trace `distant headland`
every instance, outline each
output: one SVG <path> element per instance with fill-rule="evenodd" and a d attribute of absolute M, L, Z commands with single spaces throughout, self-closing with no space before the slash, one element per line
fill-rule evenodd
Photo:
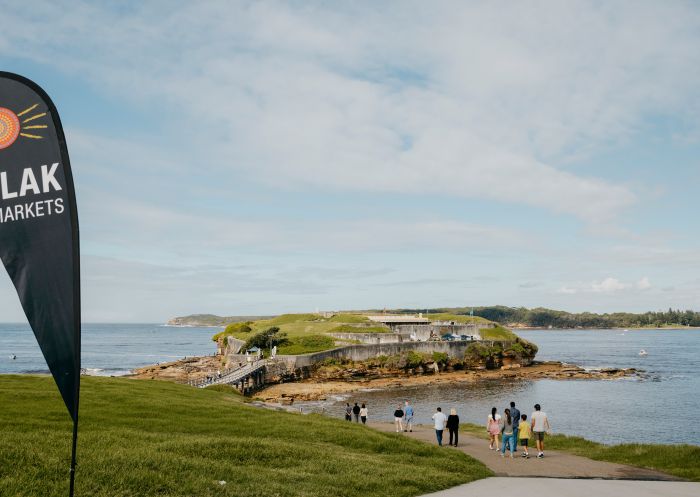
<path fill-rule="evenodd" d="M 566 329 L 587 328 L 596 329 L 621 328 L 700 327 L 700 312 L 689 310 L 674 310 L 670 308 L 666 311 L 651 311 L 643 313 L 618 312 L 601 314 L 589 312 L 576 313 L 539 307 L 530 309 L 523 307 L 493 306 L 483 306 L 481 307 L 469 307 L 443 308 L 346 311 L 365 314 L 379 314 L 383 313 L 396 314 L 417 314 L 421 312 L 428 314 L 448 314 L 460 316 L 473 316 L 496 322 L 510 328 L 549 328 Z M 276 316 L 221 316 L 210 314 L 195 314 L 170 319 L 167 324 L 174 326 L 201 326 L 224 327 L 232 323 L 270 319 Z"/>
<path fill-rule="evenodd" d="M 274 316 L 220 316 L 212 314 L 193 314 L 185 316 L 172 318 L 166 324 L 170 326 L 212 327 L 223 327 L 229 324 L 248 321 L 255 321 L 270 318 Z"/>

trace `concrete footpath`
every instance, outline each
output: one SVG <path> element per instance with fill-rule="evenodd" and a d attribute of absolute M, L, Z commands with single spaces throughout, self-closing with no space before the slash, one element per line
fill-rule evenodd
<path fill-rule="evenodd" d="M 546 450 L 546 438 L 545 442 L 545 458 L 536 459 L 537 449 L 530 449 L 531 457 L 527 460 L 518 454 L 512 459 L 507 456 L 502 458 L 499 451 L 490 450 L 487 440 L 465 432 L 460 434 L 458 448 L 445 446 L 445 450 L 459 450 L 480 461 L 492 470 L 496 476 L 519 477 L 531 477 L 577 479 L 643 480 L 652 481 L 681 481 L 676 477 L 657 471 L 620 464 L 594 460 L 563 452 Z M 394 433 L 398 436 L 407 436 L 436 445 L 435 432 L 432 426 L 414 426 L 413 432 Z M 396 432 L 392 423 L 370 423 L 373 428 L 387 432 Z M 446 430 L 444 444 L 448 442 L 449 436 Z M 700 495 L 698 487 L 696 487 L 696 495 Z"/>
<path fill-rule="evenodd" d="M 583 479 L 530 478 L 496 477 L 481 480 L 424 496 L 422 497 L 489 497 L 509 495 L 523 497 L 627 497 L 697 497 L 700 493 L 700 483 L 657 481 L 630 481 Z"/>

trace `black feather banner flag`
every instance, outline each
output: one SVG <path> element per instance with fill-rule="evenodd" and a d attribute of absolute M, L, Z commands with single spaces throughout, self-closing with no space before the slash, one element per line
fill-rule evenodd
<path fill-rule="evenodd" d="M 0 71 L 0 257 L 16 289 L 22 306 L 73 422 L 73 448 L 70 490 L 72 496 L 75 465 L 80 379 L 80 269 L 78 220 L 74 187 L 65 138 L 57 110 L 48 96 L 38 85 L 23 77 Z"/>

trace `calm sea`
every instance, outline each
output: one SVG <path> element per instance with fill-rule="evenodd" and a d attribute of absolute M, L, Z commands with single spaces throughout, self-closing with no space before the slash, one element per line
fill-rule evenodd
<path fill-rule="evenodd" d="M 582 437 L 605 443 L 643 442 L 648 443 L 685 443 L 700 445 L 700 330 L 564 330 L 518 331 L 522 337 L 539 345 L 538 360 L 559 360 L 589 368 L 612 367 L 632 367 L 645 370 L 648 377 L 641 379 L 594 380 L 495 380 L 455 386 L 414 387 L 388 391 L 367 391 L 348 397 L 337 397 L 329 401 L 304 403 L 304 410 L 323 411 L 342 418 L 344 402 L 367 402 L 371 418 L 391 421 L 397 403 L 407 399 L 413 403 L 419 423 L 430 423 L 430 417 L 438 405 L 445 411 L 455 407 L 462 420 L 484 425 L 492 407 L 497 407 L 500 413 L 514 400 L 522 412 L 530 416 L 535 403 L 540 403 L 550 419 L 553 431 Z M 639 356 L 641 348 L 648 352 L 647 356 Z"/>
<path fill-rule="evenodd" d="M 611 367 L 633 367 L 647 371 L 646 378 L 609 380 L 494 380 L 455 386 L 414 387 L 388 391 L 366 391 L 351 397 L 337 397 L 328 401 L 303 403 L 305 410 L 322 411 L 341 418 L 345 401 L 367 402 L 371 418 L 390 421 L 396 404 L 405 399 L 410 399 L 416 409 L 418 423 L 429 423 L 435 407 L 456 408 L 462 420 L 483 424 L 493 405 L 501 411 L 512 400 L 529 416 L 535 403 L 540 403 L 548 414 L 555 432 L 578 435 L 605 443 L 639 442 L 656 443 L 687 443 L 700 445 L 700 330 L 563 330 L 519 331 L 520 336 L 539 344 L 538 360 L 558 360 L 590 368 Z M 121 375 L 141 366 L 180 359 L 187 356 L 212 354 L 215 350 L 211 336 L 217 329 L 168 327 L 150 324 L 83 324 L 82 365 L 95 375 Z M 46 366 L 32 332 L 27 325 L 0 324 L 0 373 L 47 373 Z M 638 355 L 642 348 L 648 352 L 647 356 Z"/>
<path fill-rule="evenodd" d="M 211 340 L 211 336 L 217 332 L 217 328 L 173 327 L 150 324 L 82 324 L 82 366 L 87 369 L 89 374 L 98 375 L 127 375 L 132 369 L 147 365 L 181 359 L 186 356 L 209 355 L 216 352 L 215 344 Z M 48 369 L 32 332 L 28 325 L 20 324 L 0 324 L 0 374 L 15 373 L 48 373 Z"/>

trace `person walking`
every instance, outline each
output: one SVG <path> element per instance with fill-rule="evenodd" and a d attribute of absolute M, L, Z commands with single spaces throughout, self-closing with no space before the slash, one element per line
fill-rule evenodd
<path fill-rule="evenodd" d="M 523 414 L 522 413 L 521 418 L 520 429 L 518 433 L 520 440 L 520 444 L 523 448 L 523 452 L 522 457 L 529 458 L 529 452 L 528 450 L 529 440 L 532 434 L 530 426 L 527 420 L 527 415 Z"/>
<path fill-rule="evenodd" d="M 493 450 L 498 450 L 499 446 L 499 442 L 498 438 L 500 433 L 500 423 L 501 416 L 497 412 L 497 408 L 493 407 L 490 414 L 487 419 L 487 423 L 486 428 L 490 438 L 490 444 L 489 448 Z"/>
<path fill-rule="evenodd" d="M 414 413 L 414 408 L 410 405 L 408 400 L 405 401 L 404 416 L 405 422 L 404 427 L 404 431 L 412 432 L 413 421 Z"/>
<path fill-rule="evenodd" d="M 450 414 L 447 419 L 446 426 L 449 431 L 449 445 L 456 447 L 458 446 L 459 426 L 459 416 L 458 416 L 455 408 L 450 409 Z"/>
<path fill-rule="evenodd" d="M 502 434 L 501 458 L 505 456 L 506 447 L 508 447 L 510 451 L 510 458 L 514 457 L 514 419 L 512 418 L 510 409 L 506 408 L 504 411 L 504 417 L 500 421 L 500 426 Z"/>
<path fill-rule="evenodd" d="M 435 427 L 437 441 L 439 446 L 442 446 L 443 432 L 445 428 L 447 422 L 447 418 L 444 413 L 442 413 L 441 407 L 437 407 L 436 412 L 432 417 L 434 421 L 434 429 Z"/>
<path fill-rule="evenodd" d="M 538 452 L 537 458 L 544 458 L 544 444 L 545 432 L 550 431 L 550 425 L 546 413 L 542 411 L 540 404 L 535 404 L 534 408 L 535 410 L 531 416 L 531 428 L 535 439 Z"/>
<path fill-rule="evenodd" d="M 345 420 L 347 421 L 351 421 L 352 419 L 352 409 L 349 403 L 346 403 L 345 414 Z"/>
<path fill-rule="evenodd" d="M 521 415 L 520 411 L 516 407 L 515 401 L 510 401 L 510 410 L 513 421 L 513 433 L 514 447 L 514 451 L 518 451 L 517 450 L 519 431 L 519 427 Z"/>
<path fill-rule="evenodd" d="M 361 408 L 360 409 L 360 418 L 363 425 L 366 424 L 368 414 L 368 410 L 365 404 L 363 403 Z"/>
<path fill-rule="evenodd" d="M 357 402 L 355 402 L 352 410 L 354 418 L 354 420 L 357 424 L 359 422 L 360 410 L 361 410 Z"/>
<path fill-rule="evenodd" d="M 403 429 L 402 422 L 404 415 L 404 411 L 402 410 L 402 406 L 400 403 L 394 413 L 395 425 L 396 431 L 397 433 L 402 431 Z"/>

